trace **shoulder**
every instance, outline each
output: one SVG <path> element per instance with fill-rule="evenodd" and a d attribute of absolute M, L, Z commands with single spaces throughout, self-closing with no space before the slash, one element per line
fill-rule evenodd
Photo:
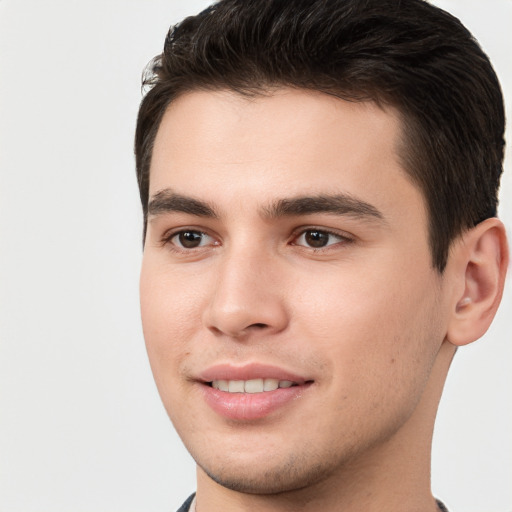
<path fill-rule="evenodd" d="M 191 504 L 195 496 L 195 493 L 188 497 L 188 498 L 183 504 L 177 511 L 178 512 L 188 512 Z"/>
<path fill-rule="evenodd" d="M 440 511 L 441 512 L 448 512 L 448 510 L 444 504 L 439 500 L 436 500 L 438 507 Z"/>

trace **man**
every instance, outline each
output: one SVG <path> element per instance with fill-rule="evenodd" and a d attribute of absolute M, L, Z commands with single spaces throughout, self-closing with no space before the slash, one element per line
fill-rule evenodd
<path fill-rule="evenodd" d="M 162 55 L 153 62 L 146 83 L 151 86 L 140 107 L 136 138 L 137 171 L 145 221 L 141 300 L 145 339 L 155 380 L 168 415 L 197 464 L 197 493 L 179 509 L 206 512 L 249 510 L 402 511 L 432 512 L 445 509 L 430 491 L 430 448 L 435 415 L 448 369 L 457 347 L 479 339 L 489 326 L 501 300 L 508 258 L 505 229 L 496 216 L 497 190 L 502 169 L 504 117 L 500 87 L 487 57 L 457 19 L 421 0 L 224 0 L 171 29 Z"/>

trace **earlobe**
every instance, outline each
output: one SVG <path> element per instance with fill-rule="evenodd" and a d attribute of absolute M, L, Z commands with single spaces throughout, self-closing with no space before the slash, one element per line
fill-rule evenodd
<path fill-rule="evenodd" d="M 464 291 L 454 298 L 452 311 L 447 334 L 447 340 L 454 345 L 459 346 L 468 344 L 480 338 L 488 329 L 494 317 L 502 297 L 509 256 L 505 229 L 501 221 L 496 218 L 491 218 L 484 221 L 464 234 L 454 250 L 457 254 L 453 255 L 457 261 L 454 271 L 461 285 L 456 288 Z"/>

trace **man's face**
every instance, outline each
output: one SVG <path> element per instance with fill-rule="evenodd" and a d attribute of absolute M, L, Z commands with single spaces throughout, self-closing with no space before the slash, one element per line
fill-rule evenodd
<path fill-rule="evenodd" d="M 156 139 L 151 169 L 150 210 L 141 279 L 142 320 L 151 365 L 164 406 L 185 444 L 203 471 L 224 486 L 248 492 L 269 493 L 300 488 L 340 473 L 348 462 L 367 460 L 397 437 L 415 412 L 446 331 L 442 279 L 432 267 L 427 234 L 427 216 L 422 195 L 403 172 L 397 153 L 400 136 L 399 117 L 391 110 L 384 111 L 372 103 L 352 103 L 318 93 L 284 89 L 265 97 L 246 98 L 231 92 L 192 92 L 174 101 L 165 114 Z"/>

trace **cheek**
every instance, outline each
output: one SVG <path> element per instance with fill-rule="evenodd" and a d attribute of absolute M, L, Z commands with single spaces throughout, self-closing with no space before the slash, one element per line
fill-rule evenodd
<path fill-rule="evenodd" d="M 161 265 L 157 266 L 148 258 L 143 264 L 141 273 L 140 286 L 141 315 L 145 342 L 151 366 L 157 386 L 160 390 L 167 386 L 166 382 L 172 380 L 178 380 L 178 370 L 187 357 L 189 348 L 188 343 L 195 335 L 201 324 L 200 311 L 198 307 L 198 294 L 196 289 L 174 273 L 163 271 Z"/>
<path fill-rule="evenodd" d="M 324 427 L 331 430 L 336 439 L 339 424 L 344 424 L 348 438 L 357 439 L 369 432 L 384 437 L 395 431 L 410 417 L 420 400 L 427 384 L 436 353 L 436 335 L 432 330 L 432 309 L 428 310 L 425 297 L 409 297 L 410 302 L 401 302 L 399 298 L 383 294 L 364 295 L 364 306 L 355 303 L 357 297 L 353 293 L 354 302 L 345 303 L 338 313 L 336 324 L 331 323 L 330 331 L 324 330 L 325 334 L 318 349 L 327 354 L 331 368 L 330 378 L 326 383 L 326 410 L 334 411 L 332 417 Z M 325 318 L 333 318 L 335 311 L 324 311 Z"/>
<path fill-rule="evenodd" d="M 439 322 L 435 321 L 437 313 L 436 291 L 431 278 L 427 279 L 411 276 L 407 279 L 398 279 L 390 273 L 362 273 L 358 275 L 352 272 L 350 276 L 344 276 L 337 281 L 334 277 L 324 286 L 315 288 L 314 282 L 310 283 L 309 292 L 302 290 L 300 310 L 295 312 L 303 329 L 308 331 L 307 337 L 315 340 L 316 350 L 322 351 L 333 367 L 331 378 L 336 381 L 336 385 L 356 393 L 381 395 L 386 389 L 417 388 L 425 382 L 437 350 L 443 338 Z"/>
<path fill-rule="evenodd" d="M 201 300 L 202 291 L 198 286 L 197 280 L 191 279 L 178 270 L 170 268 L 168 264 L 162 264 L 159 259 L 145 256 L 142 267 L 140 281 L 140 289 L 141 311 L 144 331 L 159 338 L 167 334 L 172 335 L 197 327 L 199 320 L 199 309 L 198 304 Z"/>

